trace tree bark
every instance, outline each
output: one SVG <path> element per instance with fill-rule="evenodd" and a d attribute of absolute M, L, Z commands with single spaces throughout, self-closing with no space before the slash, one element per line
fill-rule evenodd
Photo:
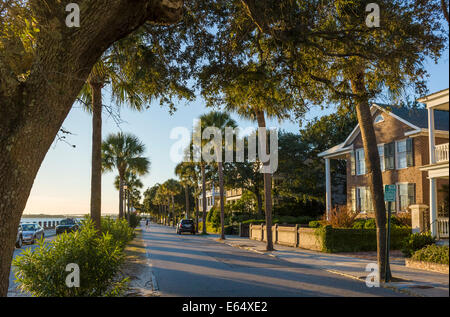
<path fill-rule="evenodd" d="M 364 76 L 364 72 L 359 72 L 351 81 L 352 89 L 353 93 L 357 96 L 356 101 L 356 105 L 357 117 L 360 128 L 365 155 L 366 175 L 370 189 L 374 206 L 375 218 L 377 229 L 377 260 L 379 269 L 380 281 L 385 278 L 386 269 L 386 212 L 384 198 L 382 174 L 381 173 L 380 162 L 375 131 L 373 125 L 373 118 L 370 109 L 369 101 L 367 97 Z"/>
<path fill-rule="evenodd" d="M 34 47 L 33 64 L 25 81 L 18 81 L 16 74 L 3 73 L 0 79 L 0 176 L 1 181 L 0 192 L 0 296 L 6 296 L 8 291 L 10 268 L 18 226 L 35 178 L 41 164 L 47 152 L 78 95 L 94 64 L 111 44 L 129 34 L 148 21 L 167 24 L 177 22 L 182 16 L 183 0 L 106 0 L 102 1 L 94 0 L 83 1 L 82 8 L 87 14 L 82 17 L 80 28 L 65 28 L 66 11 L 62 10 L 59 2 L 51 1 L 42 6 L 42 1 L 29 1 L 39 30 Z"/>
<path fill-rule="evenodd" d="M 100 232 L 101 230 L 101 191 L 102 169 L 102 154 L 101 150 L 102 140 L 102 90 L 103 84 L 95 81 L 89 81 L 89 85 L 91 89 L 92 99 L 92 141 L 91 185 L 91 194 L 90 215 L 96 229 Z"/>
<path fill-rule="evenodd" d="M 206 231 L 206 182 L 205 169 L 205 165 L 202 161 L 201 166 L 202 188 L 202 233 L 204 234 L 208 233 Z"/>
<path fill-rule="evenodd" d="M 224 191 L 223 172 L 223 162 L 219 161 L 218 164 L 219 184 L 220 205 L 220 214 L 221 230 L 221 234 L 220 238 L 221 240 L 225 240 L 224 223 Z"/>
<path fill-rule="evenodd" d="M 257 200 L 257 208 L 258 216 L 262 217 L 263 216 L 262 203 L 262 198 L 258 188 L 257 188 L 255 193 Z"/>
<path fill-rule="evenodd" d="M 174 197 L 172 194 L 171 198 L 172 204 L 172 215 L 173 219 L 172 223 L 172 227 L 175 227 L 176 225 L 176 218 L 174 204 Z"/>
<path fill-rule="evenodd" d="M 195 204 L 196 216 L 195 215 L 196 219 L 196 233 L 200 232 L 199 231 L 198 229 L 199 217 L 199 206 L 198 199 L 196 196 L 195 200 Z"/>
<path fill-rule="evenodd" d="M 266 230 L 267 236 L 266 251 L 274 251 L 273 245 L 272 232 L 272 173 L 264 173 L 264 187 L 265 206 L 265 210 Z M 259 110 L 260 111 L 256 111 L 256 116 L 258 123 L 258 128 L 266 128 L 266 124 L 265 119 L 264 112 Z M 265 137 L 266 141 L 266 152 L 269 152 L 269 142 L 266 133 Z M 270 158 L 268 161 L 263 163 L 264 166 L 269 167 L 270 165 Z"/>
<path fill-rule="evenodd" d="M 119 175 L 119 180 L 120 178 L 119 185 L 120 183 L 119 192 L 119 219 L 123 219 L 124 217 L 124 207 L 123 196 L 124 198 L 123 187 L 124 183 L 123 178 L 123 176 L 120 172 Z"/>
<path fill-rule="evenodd" d="M 449 26 L 450 26 L 450 20 L 449 16 L 448 5 L 447 5 L 445 0 L 441 0 L 441 8 L 443 12 L 444 16 L 447 21 Z"/>

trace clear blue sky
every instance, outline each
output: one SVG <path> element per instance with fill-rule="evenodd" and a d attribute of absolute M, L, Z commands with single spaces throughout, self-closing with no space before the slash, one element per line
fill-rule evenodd
<path fill-rule="evenodd" d="M 76 145 L 75 149 L 60 141 L 50 148 L 43 162 L 36 178 L 24 213 L 29 214 L 45 213 L 50 214 L 73 214 L 88 213 L 90 202 L 91 138 L 92 124 L 91 116 L 78 107 L 74 107 L 64 122 L 63 127 L 74 134 L 68 137 L 69 142 Z M 140 113 L 123 108 L 121 112 L 121 120 L 126 121 L 119 126 L 123 132 L 131 132 L 140 138 L 145 144 L 147 148 L 146 156 L 150 158 L 152 164 L 150 173 L 142 179 L 145 189 L 157 183 L 175 177 L 173 171 L 176 163 L 171 161 L 169 155 L 170 148 L 177 141 L 169 139 L 171 130 L 176 127 L 186 127 L 191 130 L 193 120 L 209 110 L 200 99 L 187 105 L 182 103 L 175 114 L 171 116 L 166 109 L 160 108 L 158 103 L 151 105 L 150 109 Z M 428 83 L 429 91 L 433 92 L 449 87 L 449 59 L 447 51 L 437 65 L 431 62 L 426 65 L 431 76 Z M 118 193 L 113 184 L 115 173 L 108 173 L 103 175 L 102 184 L 102 213 L 118 213 Z M 113 119 L 104 114 L 103 127 L 103 136 L 118 132 L 119 129 Z M 293 132 L 299 132 L 299 123 L 270 121 L 268 126 L 275 127 Z M 307 119 L 326 114 L 334 109 L 322 111 L 318 108 L 314 108 L 307 114 Z M 242 120 L 233 114 L 240 127 L 244 128 L 257 125 L 248 121 Z M 104 104 L 109 104 L 109 94 L 105 93 Z"/>

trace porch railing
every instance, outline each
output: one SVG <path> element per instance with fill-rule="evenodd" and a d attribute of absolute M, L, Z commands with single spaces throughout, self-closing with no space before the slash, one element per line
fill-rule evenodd
<path fill-rule="evenodd" d="M 447 216 L 446 218 L 442 217 L 441 218 L 437 218 L 437 224 L 438 238 L 444 238 L 448 239 L 449 237 L 449 219 Z"/>
<path fill-rule="evenodd" d="M 435 152 L 436 162 L 444 162 L 449 161 L 449 143 L 445 144 L 435 145 Z"/>

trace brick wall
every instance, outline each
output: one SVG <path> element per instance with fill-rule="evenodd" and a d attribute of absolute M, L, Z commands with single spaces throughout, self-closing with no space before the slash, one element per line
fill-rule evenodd
<path fill-rule="evenodd" d="M 429 153 L 428 136 L 418 136 L 413 138 L 414 148 L 414 166 L 399 170 L 389 170 L 382 172 L 383 184 L 392 184 L 404 182 L 416 184 L 416 203 L 429 205 L 429 181 L 427 178 L 427 172 L 420 171 L 420 167 L 429 163 Z M 406 138 L 403 134 L 414 129 L 400 121 L 385 113 L 379 110 L 374 114 L 374 118 L 381 113 L 385 121 L 374 124 L 374 127 L 377 140 L 377 144 L 386 144 L 397 140 L 401 140 Z M 351 163 L 350 154 L 347 154 L 347 206 L 351 209 L 352 199 L 352 188 L 359 186 L 368 186 L 368 180 L 366 175 L 351 175 Z M 354 149 L 363 148 L 361 134 L 360 133 L 353 141 Z M 448 143 L 448 139 L 440 138 L 436 138 L 436 144 Z M 439 180 L 439 184 L 446 182 L 444 181 Z"/>

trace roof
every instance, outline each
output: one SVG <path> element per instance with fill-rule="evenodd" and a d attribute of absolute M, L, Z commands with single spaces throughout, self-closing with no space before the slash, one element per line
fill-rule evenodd
<path fill-rule="evenodd" d="M 415 108 L 413 109 L 409 108 L 390 105 L 382 104 L 377 103 L 377 105 L 383 108 L 406 121 L 422 129 L 428 129 L 428 109 L 419 109 Z M 443 131 L 449 131 L 449 112 L 440 110 L 434 110 L 435 124 L 435 129 Z"/>
<path fill-rule="evenodd" d="M 428 129 L 428 109 L 409 108 L 377 103 L 372 105 L 371 109 L 373 115 L 376 108 L 378 108 L 386 112 L 414 128 L 423 129 Z M 352 146 L 346 146 L 359 132 L 359 123 L 344 142 L 333 147 L 317 155 L 320 157 L 337 157 L 352 149 Z M 434 110 L 435 124 L 435 130 L 445 131 L 449 131 L 449 111 Z"/>

